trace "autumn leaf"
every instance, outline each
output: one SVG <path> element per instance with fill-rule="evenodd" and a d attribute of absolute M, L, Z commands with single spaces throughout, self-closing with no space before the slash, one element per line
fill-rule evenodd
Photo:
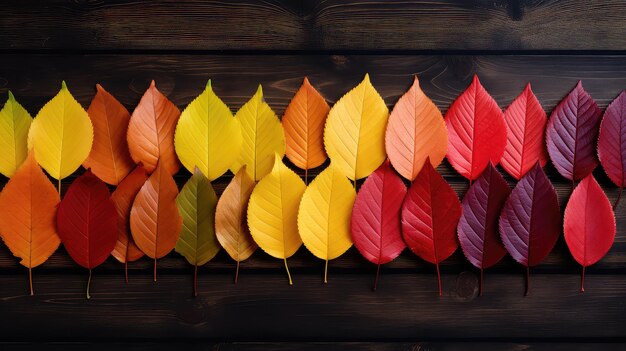
<path fill-rule="evenodd" d="M 31 125 L 32 119 L 30 115 L 15 99 L 12 93 L 8 91 L 8 100 L 0 112 L 0 150 L 3 150 L 0 154 L 0 173 L 9 178 L 13 176 L 16 171 L 24 161 L 28 154 L 27 142 L 29 129 Z"/>
<path fill-rule="evenodd" d="M 307 182 L 308 174 L 308 170 L 322 165 L 327 158 L 323 141 L 324 127 L 330 107 L 325 100 L 315 88 L 310 83 L 306 76 L 302 85 L 295 95 L 286 109 L 282 121 L 282 125 L 284 129 L 286 142 L 286 155 L 291 162 L 298 167 L 305 170 L 305 183 Z"/>
<path fill-rule="evenodd" d="M 439 291 L 439 295 L 442 295 L 441 277 L 439 268 L 439 264 L 453 254 L 459 246 L 456 231 L 458 222 L 461 215 L 461 205 L 457 195 L 453 189 L 433 167 L 427 158 L 420 172 L 412 183 L 404 200 L 401 213 L 403 238 L 411 251 L 424 260 L 436 265 Z"/>
<path fill-rule="evenodd" d="M 240 108 L 234 117 L 241 123 L 242 143 L 242 147 L 240 155 L 230 168 L 233 173 L 236 173 L 244 164 L 249 175 L 253 180 L 258 181 L 271 171 L 274 160 L 274 154 L 277 153 L 282 157 L 285 152 L 285 139 L 282 126 L 278 118 L 269 105 L 265 102 L 261 85 L 259 85 L 258 90 L 250 100 Z"/>
<path fill-rule="evenodd" d="M 385 145 L 388 156 L 394 168 L 405 178 L 412 181 L 416 177 L 428 157 L 435 168 L 442 162 L 447 150 L 448 139 L 446 127 L 441 113 L 432 101 L 421 90 L 417 76 L 415 76 L 413 84 L 409 90 L 399 99 L 389 117 L 385 138 Z"/>
<path fill-rule="evenodd" d="M 194 296 L 197 296 L 197 268 L 212 259 L 218 252 L 220 247 L 215 235 L 215 212 L 217 201 L 217 196 L 214 191 L 209 180 L 202 173 L 197 167 L 194 173 L 184 186 L 176 198 L 176 203 L 183 222 L 180 235 L 175 247 L 176 252 L 180 253 L 190 264 L 194 266 L 194 283 L 193 288 Z"/>
<path fill-rule="evenodd" d="M 352 245 L 350 230 L 350 220 L 352 208 L 354 204 L 356 193 L 348 179 L 338 170 L 332 164 L 319 174 L 315 178 L 306 189 L 303 194 L 297 215 L 298 232 L 306 248 L 316 257 L 325 260 L 324 283 L 327 282 L 328 261 L 337 258 L 347 251 Z"/>
<path fill-rule="evenodd" d="M 572 181 L 579 181 L 593 171 L 597 165 L 596 147 L 601 119 L 601 111 L 591 96 L 584 90 L 580 81 L 577 85 L 556 107 L 551 114 L 546 130 L 546 140 L 548 152 L 555 167 L 562 176 Z"/>
<path fill-rule="evenodd" d="M 624 186 L 626 186 L 626 91 L 622 91 L 618 97 L 607 107 L 602 120 L 599 133 L 598 146 L 598 157 L 606 173 L 613 183 L 620 188 L 619 194 L 613 208 L 617 207 Z"/>
<path fill-rule="evenodd" d="M 154 172 L 158 163 L 163 164 L 168 173 L 172 175 L 178 172 L 180 165 L 175 151 L 174 142 L 175 129 L 180 115 L 179 109 L 156 88 L 154 80 L 152 81 L 149 88 L 144 94 L 131 116 L 128 127 L 127 140 L 130 154 L 135 163 L 142 163 L 148 173 Z"/>
<path fill-rule="evenodd" d="M 483 270 L 494 265 L 504 257 L 506 251 L 501 241 L 498 229 L 498 220 L 502 208 L 511 191 L 504 179 L 490 162 L 484 172 L 470 187 L 462 201 L 462 214 L 457 229 L 460 243 L 464 254 L 470 263 L 480 269 L 480 280 L 479 295 L 482 295 L 483 287 Z"/>
<path fill-rule="evenodd" d="M 130 215 L 133 202 L 137 194 L 148 178 L 148 176 L 143 166 L 139 165 L 121 181 L 110 197 L 116 208 L 118 215 L 118 236 L 116 244 L 111 254 L 120 262 L 125 264 L 125 279 L 128 283 L 128 262 L 136 261 L 144 255 L 134 242 L 130 233 Z"/>
<path fill-rule="evenodd" d="M 57 192 L 53 185 L 36 162 L 32 153 L 27 158 L 17 170 L 5 186 L 0 194 L 0 232 L 4 242 L 15 256 L 21 259 L 20 263 L 29 269 L 30 294 L 33 295 L 32 268 L 36 267 L 45 262 L 58 248 L 60 241 L 56 228 L 56 211 L 60 200 Z"/>
<path fill-rule="evenodd" d="M 445 117 L 449 141 L 447 157 L 451 165 L 463 176 L 471 181 L 479 177 L 487 167 L 490 162 L 496 166 L 503 155 L 507 138 L 507 131 L 502 112 L 495 101 L 488 93 L 475 75 L 471 84 L 455 101 L 448 110 Z"/>
<path fill-rule="evenodd" d="M 93 125 L 94 133 L 93 144 L 90 154 L 83 163 L 84 167 L 91 170 L 95 175 L 108 184 L 117 185 L 135 166 L 129 152 L 126 138 L 130 114 L 125 107 L 101 86 L 97 83 L 96 87 L 97 91 L 87 111 Z"/>
<path fill-rule="evenodd" d="M 564 217 L 564 235 L 566 243 L 574 259 L 582 266 L 581 292 L 584 291 L 585 268 L 596 263 L 606 255 L 614 242 L 616 231 L 616 221 L 610 202 L 592 174 L 588 174 L 575 188 L 566 206 Z"/>
<path fill-rule="evenodd" d="M 505 203 L 500 215 L 499 230 L 502 241 L 509 254 L 519 263 L 526 266 L 526 277 L 527 281 L 526 292 L 527 296 L 530 287 L 529 274 L 529 267 L 539 264 L 550 252 L 558 239 L 561 229 L 561 215 L 556 191 L 541 167 L 540 160 L 535 165 L 518 183 Z"/>
<path fill-rule="evenodd" d="M 406 246 L 402 238 L 401 232 L 400 211 L 406 192 L 406 187 L 401 179 L 392 169 L 390 164 L 387 160 L 365 180 L 358 193 L 352 209 L 350 230 L 352 240 L 359 253 L 369 261 L 377 265 L 377 271 L 373 289 L 376 290 L 379 273 L 381 265 L 390 262 L 400 255 Z"/>
<path fill-rule="evenodd" d="M 276 153 L 274 157 L 274 165 L 270 173 L 261 179 L 252 192 L 248 206 L 248 223 L 251 235 L 260 248 L 273 257 L 283 259 L 290 285 L 293 285 L 286 259 L 292 256 L 303 243 L 298 233 L 297 217 L 299 204 L 306 187 L 300 177 L 283 164 L 280 154 Z"/>
<path fill-rule="evenodd" d="M 118 229 L 118 219 L 115 207 L 111 200 L 109 191 L 105 183 L 88 170 L 73 182 L 59 205 L 57 215 L 57 230 L 65 248 L 75 262 L 89 270 L 89 279 L 87 285 L 87 298 L 90 298 L 91 271 L 106 260 L 114 248 L 117 239 Z"/>
<path fill-rule="evenodd" d="M 366 177 L 381 165 L 386 158 L 384 137 L 389 111 L 382 98 L 372 85 L 367 73 L 363 81 L 340 99 L 329 112 L 325 127 L 324 138 L 325 147 L 329 157 L 336 167 L 346 176 L 353 181 Z"/>
<path fill-rule="evenodd" d="M 70 93 L 64 81 L 58 94 L 43 107 L 32 122 L 28 138 L 29 145 L 34 151 L 35 159 L 51 176 L 59 181 L 59 193 L 61 180 L 76 171 L 88 156 L 92 146 L 93 138 L 93 128 L 87 112 L 83 108 Z"/>
<path fill-rule="evenodd" d="M 219 242 L 233 260 L 237 261 L 237 267 L 235 277 L 235 282 L 237 284 L 240 262 L 246 260 L 251 256 L 258 246 L 251 236 L 247 223 L 247 209 L 250 196 L 255 186 L 255 183 L 246 172 L 246 166 L 242 166 L 221 195 L 217 204 L 215 218 L 215 226 L 216 236 Z"/>
<path fill-rule="evenodd" d="M 182 224 L 182 220 L 176 205 L 177 187 L 165 164 L 159 163 L 156 169 L 140 189 L 135 198 L 130 212 L 130 227 L 132 236 L 137 247 L 149 257 L 154 259 L 154 281 L 156 281 L 156 269 L 157 259 L 164 257 L 174 248 L 179 237 Z"/>
<path fill-rule="evenodd" d="M 507 127 L 507 142 L 504 153 L 500 162 L 505 171 L 518 180 L 522 178 L 538 161 L 542 168 L 547 162 L 548 157 L 546 147 L 544 142 L 545 130 L 547 122 L 546 114 L 538 100 L 531 89 L 529 82 L 524 90 L 511 104 L 504 112 L 504 117 Z"/>
<path fill-rule="evenodd" d="M 193 173 L 196 166 L 211 182 L 225 173 L 240 155 L 242 142 L 241 127 L 239 121 L 234 118 L 230 110 L 215 93 L 209 80 L 204 91 L 189 104 L 182 113 L 178 122 L 174 139 L 176 152 L 185 168 Z"/>

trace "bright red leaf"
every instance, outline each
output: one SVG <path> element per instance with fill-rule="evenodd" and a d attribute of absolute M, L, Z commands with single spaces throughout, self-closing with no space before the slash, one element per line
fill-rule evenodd
<path fill-rule="evenodd" d="M 594 264 L 607 254 L 614 241 L 616 230 L 616 224 L 615 217 L 608 198 L 594 178 L 592 174 L 588 174 L 575 188 L 566 206 L 564 218 L 564 236 L 568 247 L 574 258 L 582 267 L 581 291 L 584 291 L 584 276 L 586 267 Z"/>
<path fill-rule="evenodd" d="M 58 233 L 64 246 L 74 261 L 89 270 L 89 276 L 91 281 L 91 270 L 105 261 L 113 249 L 117 239 L 118 230 L 117 213 L 114 205 L 110 198 L 110 193 L 105 183 L 88 170 L 73 182 L 59 205 L 57 215 L 57 227 Z M 89 282 L 87 288 L 87 298 L 89 298 Z"/>
<path fill-rule="evenodd" d="M 432 166 L 429 159 L 427 159 L 408 191 L 402 207 L 402 229 L 403 237 L 411 251 L 426 261 L 436 265 L 439 289 L 439 295 L 442 295 L 441 282 L 439 268 L 439 263 L 451 256 L 458 247 L 458 242 L 456 234 L 456 229 L 461 213 L 461 205 L 456 193 L 437 171 Z"/>
<path fill-rule="evenodd" d="M 477 76 L 474 76 L 472 83 L 454 102 L 446 113 L 445 118 L 449 141 L 447 157 L 452 166 L 462 175 L 470 180 L 476 179 L 485 169 L 489 162 L 497 165 L 503 155 L 506 144 L 507 132 L 502 112 L 496 102 L 487 92 L 480 83 Z"/>
<path fill-rule="evenodd" d="M 550 117 L 546 130 L 546 140 L 548 152 L 553 164 L 561 175 L 569 180 L 576 181 L 580 180 L 592 172 L 597 165 L 596 146 L 601 118 L 601 111 L 591 96 L 584 90 L 580 81 L 577 85 L 556 107 Z"/>
<path fill-rule="evenodd" d="M 527 280 L 526 295 L 529 290 L 529 267 L 537 265 L 547 256 L 554 246 L 560 234 L 561 228 L 561 215 L 556 191 L 543 171 L 538 161 L 533 168 L 521 179 L 511 193 L 504 206 L 500 215 L 499 228 L 501 239 L 509 254 L 518 262 L 527 267 Z"/>
<path fill-rule="evenodd" d="M 623 91 L 607 108 L 601 123 L 598 142 L 598 154 L 600 162 L 609 178 L 620 188 L 620 195 L 616 201 L 614 207 L 616 207 L 621 196 L 622 189 L 626 184 L 626 91 Z"/>
<path fill-rule="evenodd" d="M 368 177 L 359 190 L 352 212 L 351 223 L 351 233 L 354 244 L 360 253 L 369 261 L 379 266 L 391 261 L 397 257 L 405 247 L 401 234 L 400 215 L 400 209 L 406 193 L 406 188 L 402 180 L 391 167 L 390 163 L 387 161 Z M 373 288 L 376 289 L 378 270 Z"/>
<path fill-rule="evenodd" d="M 507 253 L 501 242 L 498 229 L 498 221 L 501 210 L 511 190 L 506 182 L 494 166 L 490 163 L 485 171 L 470 187 L 462 201 L 462 214 L 458 226 L 458 232 L 459 240 L 465 256 L 474 266 L 480 269 L 480 285 L 479 294 L 482 294 L 483 284 L 483 270 L 496 264 Z"/>
<path fill-rule="evenodd" d="M 542 167 L 547 163 L 548 156 L 544 141 L 547 119 L 546 114 L 538 100 L 531 89 L 529 82 L 524 90 L 511 104 L 504 112 L 504 117 L 507 128 L 507 142 L 503 156 L 500 162 L 505 171 L 518 180 L 520 179 L 539 161 Z"/>

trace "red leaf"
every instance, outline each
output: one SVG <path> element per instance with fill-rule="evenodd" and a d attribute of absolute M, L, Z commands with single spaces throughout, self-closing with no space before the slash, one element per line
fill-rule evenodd
<path fill-rule="evenodd" d="M 503 154 L 506 143 L 507 133 L 502 111 L 494 100 L 487 92 L 480 83 L 477 76 L 474 76 L 472 83 L 455 101 L 447 112 L 445 118 L 449 139 L 447 157 L 452 166 L 462 175 L 470 180 L 476 179 L 485 169 L 490 161 L 495 165 L 499 162 Z"/>
<path fill-rule="evenodd" d="M 584 291 L 584 279 L 585 267 L 592 265 L 606 255 L 613 243 L 616 231 L 615 217 L 607 197 L 591 174 L 583 179 L 574 190 L 565 209 L 564 222 L 564 237 L 570 251 L 577 262 L 583 266 L 581 285 L 581 291 Z"/>
<path fill-rule="evenodd" d="M 606 173 L 615 185 L 620 186 L 620 195 L 624 186 L 626 186 L 626 91 L 623 91 L 607 108 L 601 123 L 598 142 L 598 153 L 599 159 Z M 617 206 L 619 199 L 619 195 L 618 198 L 614 206 Z"/>
<path fill-rule="evenodd" d="M 556 191 L 543 171 L 538 161 L 533 168 L 524 176 L 512 191 L 504 206 L 500 215 L 499 228 L 501 239 L 509 254 L 518 262 L 527 267 L 527 294 L 529 289 L 528 272 L 528 267 L 537 265 L 547 256 L 554 246 L 560 234 L 561 228 L 561 215 Z"/>
<path fill-rule="evenodd" d="M 511 104 L 504 112 L 504 117 L 507 127 L 507 142 L 503 156 L 500 162 L 502 166 L 510 175 L 519 180 L 539 161 L 542 167 L 546 165 L 548 157 L 544 142 L 545 131 L 547 120 L 545 112 L 531 89 L 529 82 L 524 90 Z"/>
<path fill-rule="evenodd" d="M 417 255 L 426 261 L 436 265 L 440 297 L 442 293 L 439 269 L 439 263 L 451 256 L 458 247 L 458 242 L 456 234 L 456 227 L 461 214 L 460 202 L 455 192 L 450 186 L 432 166 L 429 159 L 427 159 L 408 191 L 402 207 L 402 229 L 403 237 L 409 248 Z"/>
<path fill-rule="evenodd" d="M 100 180 L 88 170 L 74 181 L 60 203 L 57 214 L 57 227 L 60 238 L 69 254 L 75 262 L 89 270 L 91 279 L 91 270 L 105 261 L 115 246 L 118 231 L 117 214 L 114 204 L 111 200 L 109 191 L 105 183 Z M 89 282 L 86 293 L 89 299 Z"/>
<path fill-rule="evenodd" d="M 601 118 L 601 112 L 596 103 L 588 93 L 584 90 L 580 81 L 577 85 L 555 108 L 550 117 L 546 130 L 546 140 L 548 152 L 553 163 L 560 174 L 569 180 L 578 181 L 591 173 L 598 163 L 595 150 Z"/>
<path fill-rule="evenodd" d="M 498 221 L 500 212 L 510 192 L 508 185 L 504 179 L 491 163 L 485 171 L 469 189 L 462 201 L 462 214 L 458 226 L 459 240 L 465 256 L 473 265 L 481 270 L 480 285 L 479 293 L 482 294 L 482 282 L 483 270 L 496 264 L 507 253 L 500 239 L 498 228 Z"/>
<path fill-rule="evenodd" d="M 351 233 L 354 244 L 360 253 L 369 261 L 379 266 L 391 261 L 397 257 L 405 247 L 401 234 L 400 215 L 400 210 L 406 192 L 406 188 L 402 180 L 391 167 L 389 161 L 386 161 L 366 179 L 358 192 L 352 213 L 351 222 Z M 376 289 L 378 270 L 373 288 Z"/>

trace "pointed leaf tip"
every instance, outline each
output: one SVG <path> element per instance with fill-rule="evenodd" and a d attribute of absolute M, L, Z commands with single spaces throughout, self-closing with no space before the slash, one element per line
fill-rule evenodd
<path fill-rule="evenodd" d="M 370 82 L 370 78 L 369 73 L 366 73 L 364 79 L 365 82 Z"/>
<path fill-rule="evenodd" d="M 8 100 L 14 102 L 15 102 L 15 98 L 12 92 L 9 89 L 8 94 Z"/>
<path fill-rule="evenodd" d="M 256 94 L 259 94 L 262 98 L 263 94 L 263 91 L 262 86 L 260 83 L 259 86 L 258 86 Z"/>
<path fill-rule="evenodd" d="M 208 79 L 207 83 L 206 84 L 206 88 L 208 89 L 212 89 L 212 83 L 211 79 Z"/>
<path fill-rule="evenodd" d="M 61 90 L 68 90 L 67 86 L 65 81 L 63 79 L 62 84 Z"/>

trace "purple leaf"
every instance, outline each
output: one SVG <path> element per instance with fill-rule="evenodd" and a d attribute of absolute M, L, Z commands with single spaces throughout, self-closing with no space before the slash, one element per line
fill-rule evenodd
<path fill-rule="evenodd" d="M 620 187 L 620 195 L 624 186 L 626 186 L 626 91 L 623 91 L 607 108 L 601 123 L 598 142 L 598 155 L 601 163 L 606 173 L 613 183 Z M 614 206 L 616 207 L 619 200 L 619 196 Z"/>

